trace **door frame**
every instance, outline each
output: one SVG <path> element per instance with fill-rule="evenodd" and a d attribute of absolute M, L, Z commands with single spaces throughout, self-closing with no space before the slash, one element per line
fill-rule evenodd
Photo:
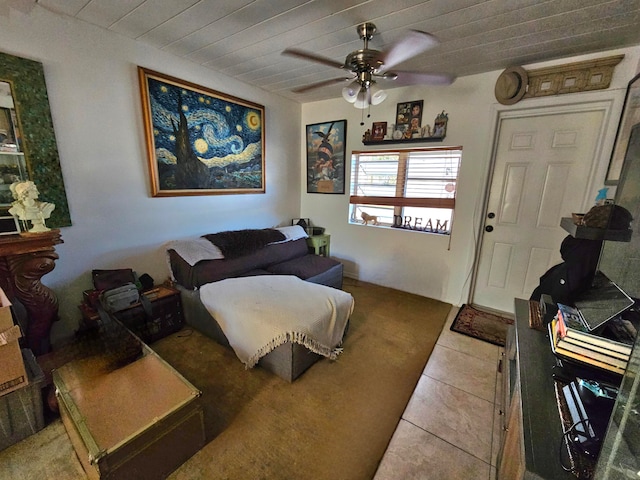
<path fill-rule="evenodd" d="M 505 120 L 538 116 L 595 111 L 602 111 L 604 115 L 595 149 L 594 160 L 590 168 L 588 185 L 582 203 L 583 209 L 592 203 L 598 189 L 604 184 L 611 154 L 615 140 L 615 136 L 623 105 L 624 91 L 611 90 L 611 91 L 571 94 L 566 95 L 567 98 L 557 96 L 541 99 L 533 99 L 526 101 L 527 105 L 522 105 L 517 107 L 494 104 L 491 110 L 492 139 L 491 139 L 488 165 L 481 197 L 474 221 L 476 236 L 470 282 L 466 303 L 472 305 L 476 286 L 482 244 L 485 232 L 484 227 L 496 159 L 498 143 L 500 139 L 501 124 Z M 611 189 L 616 187 L 610 187 L 609 196 L 614 195 Z M 536 105 L 532 105 L 531 101 L 535 101 Z"/>

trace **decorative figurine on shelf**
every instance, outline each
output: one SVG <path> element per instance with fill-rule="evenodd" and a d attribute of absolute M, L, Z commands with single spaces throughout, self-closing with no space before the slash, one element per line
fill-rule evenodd
<path fill-rule="evenodd" d="M 45 224 L 45 219 L 48 219 L 55 208 L 54 203 L 42 202 L 37 200 L 39 196 L 39 192 L 35 184 L 31 181 L 24 181 L 11 184 L 10 189 L 15 199 L 10 209 L 8 210 L 11 215 L 17 216 L 19 220 L 24 221 L 30 220 L 32 224 L 32 228 L 27 231 L 30 233 L 39 233 L 46 232 L 50 230 Z"/>
<path fill-rule="evenodd" d="M 434 122 L 434 126 L 432 134 L 432 137 L 444 138 L 446 134 L 447 125 L 448 121 L 448 116 L 443 109 L 442 113 L 437 116 Z"/>
<path fill-rule="evenodd" d="M 598 189 L 598 193 L 595 199 L 595 205 L 604 205 L 606 202 L 607 197 L 608 187 L 605 187 L 599 190 Z"/>
<path fill-rule="evenodd" d="M 364 225 L 368 225 L 369 221 L 373 223 L 373 225 L 378 225 L 378 223 L 377 216 L 375 216 L 365 213 L 367 212 L 362 212 L 361 215 L 362 220 L 363 218 L 363 223 Z"/>

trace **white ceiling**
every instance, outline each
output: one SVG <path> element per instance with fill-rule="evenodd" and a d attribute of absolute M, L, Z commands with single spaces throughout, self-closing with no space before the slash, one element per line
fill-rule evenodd
<path fill-rule="evenodd" d="M 374 21 L 379 31 L 370 44 L 370 48 L 383 50 L 410 29 L 422 30 L 433 34 L 441 41 L 440 45 L 399 65 L 393 69 L 446 73 L 463 76 L 555 59 L 640 44 L 640 0 L 434 0 L 428 1 L 410 0 L 148 0 L 36 0 L 42 7 L 74 17 L 190 60 L 244 82 L 301 102 L 340 97 L 341 83 L 302 94 L 293 94 L 290 89 L 334 78 L 344 77 L 345 71 L 280 54 L 285 48 L 296 47 L 342 63 L 349 52 L 363 48 L 355 27 L 366 21 Z"/>

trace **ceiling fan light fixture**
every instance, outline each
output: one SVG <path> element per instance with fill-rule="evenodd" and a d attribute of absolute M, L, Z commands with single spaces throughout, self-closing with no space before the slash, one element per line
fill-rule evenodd
<path fill-rule="evenodd" d="M 358 93 L 356 99 L 354 103 L 354 107 L 358 109 L 366 109 L 370 104 L 370 90 L 363 87 Z"/>
<path fill-rule="evenodd" d="M 388 96 L 386 92 L 375 85 L 370 86 L 370 101 L 371 105 L 378 105 L 384 101 Z"/>
<path fill-rule="evenodd" d="M 356 82 L 352 82 L 351 84 L 347 86 L 342 89 L 342 95 L 345 100 L 350 103 L 354 103 L 357 99 L 358 94 L 360 89 L 360 85 Z"/>

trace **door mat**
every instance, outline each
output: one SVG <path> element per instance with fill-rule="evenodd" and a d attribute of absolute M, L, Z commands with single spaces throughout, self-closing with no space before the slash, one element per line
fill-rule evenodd
<path fill-rule="evenodd" d="M 468 305 L 464 304 L 460 309 L 450 328 L 453 331 L 473 337 L 496 345 L 505 346 L 506 337 L 508 326 L 514 323 L 513 319 L 482 311 L 474 308 Z"/>

